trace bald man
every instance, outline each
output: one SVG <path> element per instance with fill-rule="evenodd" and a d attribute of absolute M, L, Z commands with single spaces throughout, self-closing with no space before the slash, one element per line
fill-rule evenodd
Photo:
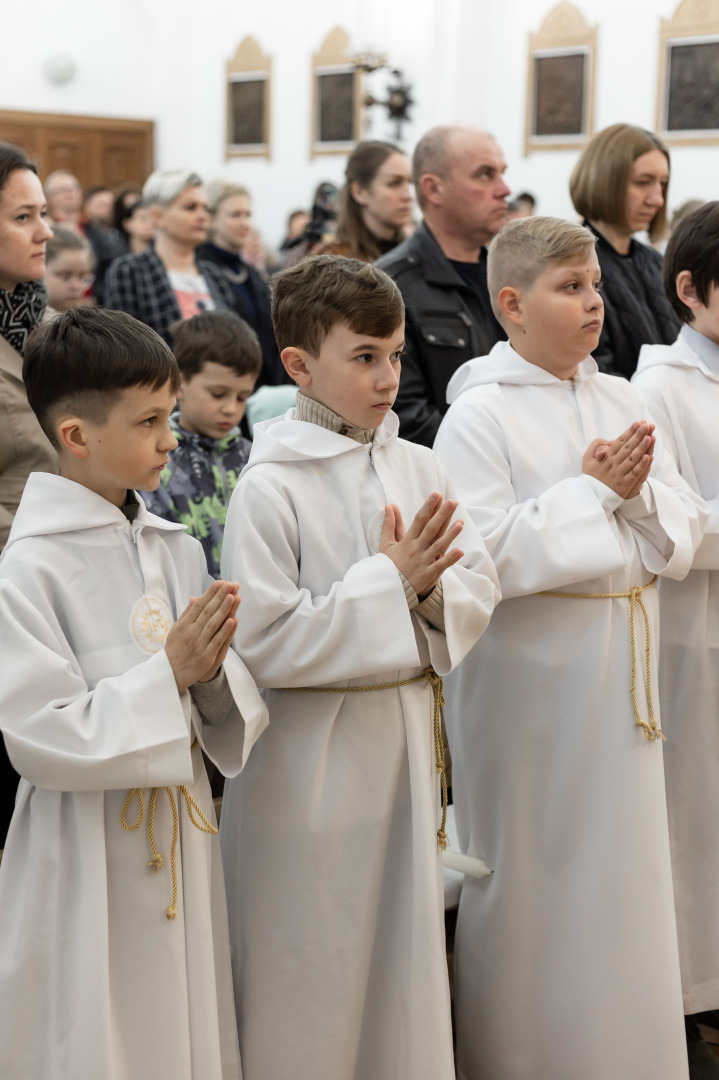
<path fill-rule="evenodd" d="M 406 345 L 399 392 L 395 405 L 401 423 L 400 436 L 431 447 L 446 406 L 446 386 L 453 373 L 464 361 L 489 352 L 494 343 L 507 337 L 491 311 L 486 278 L 487 245 L 506 222 L 508 188 L 504 180 L 506 161 L 493 135 L 469 127 L 445 126 L 432 129 L 419 141 L 413 156 L 413 173 L 416 194 L 424 219 L 408 239 L 376 263 L 398 283 L 406 305 Z"/>

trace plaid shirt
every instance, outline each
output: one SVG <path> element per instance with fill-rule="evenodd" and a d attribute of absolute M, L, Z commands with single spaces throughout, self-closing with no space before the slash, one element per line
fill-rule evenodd
<path fill-rule="evenodd" d="M 105 306 L 110 309 L 125 311 L 152 328 L 171 345 L 170 324 L 181 319 L 181 313 L 165 267 L 151 244 L 144 252 L 120 257 L 113 262 L 107 274 L 105 285 Z M 221 270 L 212 263 L 197 258 L 196 263 L 198 271 L 204 278 L 211 296 L 217 308 L 236 310 L 234 291 Z"/>

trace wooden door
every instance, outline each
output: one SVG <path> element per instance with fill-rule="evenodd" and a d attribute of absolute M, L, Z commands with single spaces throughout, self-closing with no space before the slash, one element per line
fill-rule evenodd
<path fill-rule="evenodd" d="M 77 177 L 84 189 L 98 184 L 112 189 L 124 183 L 142 184 L 154 167 L 154 122 L 54 114 L 0 111 L 0 137 L 21 147 L 37 165 L 41 180 L 57 169 L 67 170 Z"/>

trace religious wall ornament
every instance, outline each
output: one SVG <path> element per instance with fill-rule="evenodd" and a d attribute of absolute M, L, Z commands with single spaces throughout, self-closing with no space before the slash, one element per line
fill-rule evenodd
<path fill-rule="evenodd" d="M 594 119 L 594 98 L 597 31 L 588 25 L 580 11 L 572 4 L 564 0 L 548 14 L 537 33 L 530 35 L 528 61 L 525 156 L 534 150 L 549 150 L 575 148 L 584 145 L 593 133 Z"/>
<path fill-rule="evenodd" d="M 703 145 L 719 143 L 719 0 L 682 0 L 670 20 L 661 19 L 656 128 L 666 142 L 672 145 Z"/>
<path fill-rule="evenodd" d="M 263 53 L 261 47 L 253 37 L 248 36 L 241 41 L 233 57 L 227 64 L 227 119 L 226 158 L 249 157 L 270 158 L 270 116 L 271 58 Z"/>
<path fill-rule="evenodd" d="M 328 35 L 317 53 L 313 53 L 312 78 L 312 128 L 310 156 L 314 157 L 322 154 L 351 152 L 361 137 L 361 109 L 362 101 L 361 88 L 362 70 L 353 63 L 349 55 L 349 37 L 346 31 L 340 27 L 335 27 Z"/>

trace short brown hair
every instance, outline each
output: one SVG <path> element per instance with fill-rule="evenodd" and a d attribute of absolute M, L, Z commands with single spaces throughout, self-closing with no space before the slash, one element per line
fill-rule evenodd
<path fill-rule="evenodd" d="M 633 163 L 644 154 L 656 150 L 662 152 L 670 165 L 669 150 L 655 134 L 645 129 L 620 122 L 596 134 L 586 146 L 575 166 L 570 179 L 570 194 L 575 210 L 590 222 L 603 222 L 619 228 L 627 228 L 626 209 L 626 196 Z M 664 205 L 657 211 L 647 230 L 651 241 L 659 240 L 665 233 L 667 210 L 665 197 Z"/>
<path fill-rule="evenodd" d="M 662 265 L 663 278 L 666 295 L 680 321 L 690 323 L 693 319 L 693 313 L 680 299 L 677 293 L 676 278 L 683 271 L 689 271 L 698 299 L 704 306 L 708 305 L 711 287 L 719 287 L 719 201 L 713 201 L 705 204 L 682 219 L 674 230 L 667 246 Z"/>
<path fill-rule="evenodd" d="M 124 312 L 90 307 L 71 308 L 57 318 L 36 327 L 29 336 L 25 351 L 22 374 L 29 403 L 45 433 L 57 449 L 58 443 L 55 424 L 61 413 L 67 411 L 99 424 L 104 423 L 123 390 L 138 386 L 147 386 L 157 391 L 168 382 L 174 394 L 179 388 L 179 370 L 170 348 L 154 330 Z"/>
<path fill-rule="evenodd" d="M 490 299 L 495 316 L 502 322 L 502 314 L 496 299 L 504 286 L 530 290 L 538 277 L 549 265 L 564 263 L 574 258 L 587 258 L 594 249 L 596 242 L 595 235 L 583 226 L 550 217 L 535 216 L 516 219 L 507 223 L 492 242 L 489 248 L 487 271 Z"/>
<path fill-rule="evenodd" d="M 169 328 L 173 338 L 173 350 L 181 373 L 186 380 L 201 372 L 205 364 L 213 362 L 232 369 L 237 375 L 258 375 L 262 364 L 262 353 L 256 333 L 240 316 L 229 310 L 219 309 L 199 313 L 187 320 L 177 322 Z"/>
<path fill-rule="evenodd" d="M 280 351 L 288 347 L 300 348 L 317 358 L 324 340 L 335 324 L 345 324 L 354 332 L 382 339 L 390 337 L 402 324 L 404 317 L 404 304 L 398 287 L 388 275 L 371 264 L 341 256 L 318 255 L 304 259 L 296 265 L 280 272 L 272 278 L 272 315 L 276 340 Z"/>

